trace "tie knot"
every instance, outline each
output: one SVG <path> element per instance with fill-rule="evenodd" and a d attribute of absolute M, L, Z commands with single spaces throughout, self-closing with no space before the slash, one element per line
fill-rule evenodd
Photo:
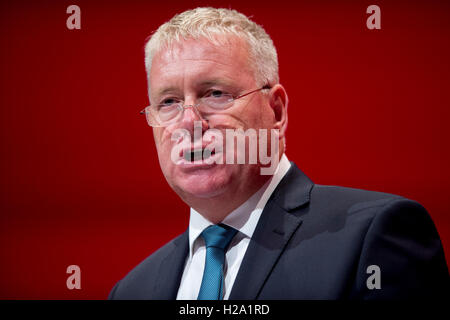
<path fill-rule="evenodd" d="M 229 244 L 237 232 L 234 228 L 221 224 L 219 225 L 214 225 L 210 226 L 203 231 L 201 235 L 205 241 L 205 244 L 207 248 L 211 247 L 215 247 L 224 250 Z"/>

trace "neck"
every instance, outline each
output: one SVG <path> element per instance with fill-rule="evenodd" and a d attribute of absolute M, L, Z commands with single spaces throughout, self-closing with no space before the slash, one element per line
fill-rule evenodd
<path fill-rule="evenodd" d="M 233 188 L 215 197 L 204 199 L 205 198 L 187 197 L 183 199 L 189 206 L 193 208 L 208 220 L 215 224 L 222 222 L 230 213 L 240 206 L 262 187 L 272 176 L 267 176 L 261 175 L 257 181 L 254 181 L 251 186 L 246 185 L 245 187 L 239 188 Z"/>
<path fill-rule="evenodd" d="M 251 175 L 254 179 L 243 181 L 236 179 L 237 183 L 230 184 L 226 190 L 218 195 L 210 198 L 201 198 L 194 196 L 196 195 L 179 193 L 179 195 L 183 200 L 187 204 L 198 212 L 204 217 L 215 224 L 222 222 L 227 216 L 246 201 L 262 187 L 274 175 L 261 175 L 259 166 L 255 172 L 255 173 Z M 280 162 L 284 152 L 284 144 L 281 144 L 281 151 L 278 159 Z"/>

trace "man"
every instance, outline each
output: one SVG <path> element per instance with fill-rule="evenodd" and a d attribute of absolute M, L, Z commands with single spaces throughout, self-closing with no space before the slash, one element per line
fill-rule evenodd
<path fill-rule="evenodd" d="M 157 30 L 146 45 L 146 68 L 148 76 L 150 106 L 143 111 L 152 127 L 161 168 L 169 185 L 191 209 L 189 227 L 187 231 L 158 250 L 117 283 L 110 294 L 110 299 L 385 299 L 442 297 L 449 285 L 449 277 L 441 242 L 431 219 L 423 207 L 412 201 L 393 195 L 346 188 L 316 185 L 284 155 L 288 98 L 285 90 L 279 82 L 277 54 L 271 39 L 262 28 L 238 12 L 226 9 L 198 8 L 176 16 Z M 256 138 L 258 148 L 250 147 Z M 260 160 L 254 162 L 255 152 Z M 240 152 L 245 152 L 239 163 Z M 240 138 L 244 145 L 235 142 Z"/>

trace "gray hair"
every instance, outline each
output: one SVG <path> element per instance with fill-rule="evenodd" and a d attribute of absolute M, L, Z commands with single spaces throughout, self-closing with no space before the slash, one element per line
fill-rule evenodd
<path fill-rule="evenodd" d="M 235 10 L 220 8 L 203 7 L 186 11 L 176 15 L 170 20 L 159 27 L 150 38 L 146 44 L 145 49 L 145 64 L 148 80 L 150 76 L 150 71 L 153 57 L 163 46 L 168 47 L 174 42 L 178 42 L 183 39 L 187 39 L 191 38 L 196 39 L 203 37 L 216 44 L 218 40 L 213 36 L 234 34 L 247 42 L 249 48 L 250 63 L 255 73 L 255 79 L 258 84 L 262 86 L 266 84 L 274 85 L 279 82 L 278 65 L 277 53 L 272 40 L 262 27 L 249 19 L 249 18 Z"/>

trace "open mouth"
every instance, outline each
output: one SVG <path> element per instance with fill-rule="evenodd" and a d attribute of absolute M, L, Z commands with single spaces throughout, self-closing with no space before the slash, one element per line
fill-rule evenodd
<path fill-rule="evenodd" d="M 206 149 L 186 150 L 185 150 L 183 154 L 183 158 L 187 161 L 192 162 L 198 161 L 205 160 L 209 158 L 214 155 L 215 155 L 215 150 L 211 150 L 204 148 Z"/>

